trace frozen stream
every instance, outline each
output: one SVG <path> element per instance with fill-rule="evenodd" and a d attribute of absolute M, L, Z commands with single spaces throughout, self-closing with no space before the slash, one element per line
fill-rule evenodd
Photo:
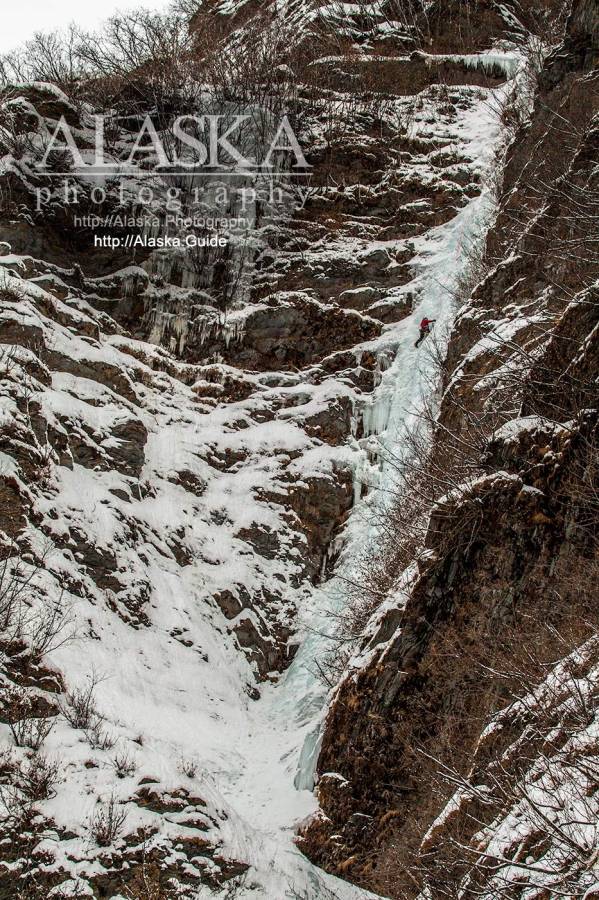
<path fill-rule="evenodd" d="M 251 859 L 255 868 L 237 896 L 265 897 L 271 900 L 288 897 L 348 899 L 373 896 L 328 875 L 310 864 L 297 850 L 292 842 L 298 823 L 318 808 L 311 789 L 320 725 L 326 709 L 328 692 L 316 674 L 315 660 L 320 658 L 327 645 L 326 631 L 335 625 L 327 610 L 342 608 L 345 601 L 342 584 L 335 579 L 313 591 L 311 608 L 305 614 L 306 635 L 293 663 L 279 683 L 264 688 L 262 699 L 251 705 L 245 720 L 238 722 L 239 730 L 235 743 L 239 768 L 222 775 L 218 787 L 249 827 L 240 858 Z M 361 442 L 397 448 L 425 394 L 431 391 L 432 362 L 425 344 L 418 350 L 413 347 L 417 323 L 424 314 L 436 320 L 436 340 L 443 342 L 450 333 L 453 315 L 452 292 L 465 262 L 460 248 L 480 245 L 495 211 L 492 196 L 485 191 L 471 201 L 448 223 L 415 240 L 414 280 L 409 286 L 418 298 L 413 316 L 393 327 L 392 338 L 398 347 L 393 364 L 384 373 L 381 382 L 364 413 L 365 434 L 371 434 Z M 337 571 L 350 577 L 357 552 L 375 538 L 367 508 L 379 502 L 393 484 L 394 470 L 381 459 L 377 466 L 369 464 L 365 448 L 359 447 L 356 477 L 379 485 L 380 491 L 373 490 L 353 511 Z M 479 102 L 464 114 L 462 127 L 466 150 L 483 182 L 501 137 L 497 120 L 488 103 Z"/>

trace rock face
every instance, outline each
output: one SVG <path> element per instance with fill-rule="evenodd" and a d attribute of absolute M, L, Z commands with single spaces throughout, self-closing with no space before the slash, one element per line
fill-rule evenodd
<path fill-rule="evenodd" d="M 438 83 L 447 63 L 416 58 L 406 68 L 430 75 L 389 98 L 393 114 L 382 118 L 378 103 L 359 99 L 342 110 L 342 134 L 322 139 L 336 73 L 321 68 L 322 95 L 308 82 L 298 98 L 315 185 L 295 206 L 288 201 L 279 217 L 257 209 L 251 237 L 252 256 L 234 293 L 227 293 L 234 259 L 191 260 L 90 251 L 90 232 L 74 228 L 72 211 L 58 196 L 36 211 L 37 180 L 24 157 L 13 158 L 3 181 L 0 227 L 2 278 L 0 282 L 0 732 L 8 754 L 0 759 L 0 795 L 14 798 L 0 851 L 0 896 L 11 896 L 15 882 L 32 898 L 63 895 L 191 897 L 242 877 L 248 863 L 239 834 L 254 833 L 210 777 L 223 763 L 234 785 L 240 776 L 235 747 L 242 740 L 254 741 L 251 707 L 292 662 L 302 635 L 298 628 L 315 586 L 332 576 L 345 523 L 360 489 L 353 474 L 365 455 L 363 413 L 398 347 L 400 326 L 418 299 L 411 265 L 418 251 L 411 241 L 453 217 L 481 188 L 461 115 L 477 108 L 485 93 L 471 86 L 483 77 L 458 77 L 450 95 Z M 52 126 L 61 110 L 85 133 L 86 121 L 63 93 L 40 85 L 22 88 L 22 107 Z M 83 184 L 79 214 L 90 211 Z M 111 214 L 117 201 L 110 195 L 102 214 Z"/>
<path fill-rule="evenodd" d="M 510 458 L 512 471 L 482 476 L 469 490 L 439 506 L 432 515 L 426 545 L 427 554 L 396 633 L 373 653 L 370 663 L 342 685 L 329 714 L 319 766 L 322 773 L 340 773 L 338 782 L 325 775 L 318 792 L 325 815 L 306 831 L 302 845 L 321 862 L 384 894 L 402 896 L 409 890 L 419 851 L 434 854 L 426 861 L 428 882 L 447 890 L 467 875 L 467 860 L 451 847 L 452 828 L 439 826 L 436 842 L 426 833 L 452 794 L 449 782 L 444 787 L 438 771 L 443 765 L 466 781 L 474 772 L 479 786 L 485 782 L 489 758 L 504 759 L 507 726 L 513 728 L 508 740 L 514 742 L 531 719 L 507 724 L 500 737 L 487 736 L 483 750 L 479 743 L 488 721 L 505 708 L 519 679 L 500 675 L 509 660 L 524 667 L 526 655 L 547 644 L 551 628 L 565 637 L 588 612 L 591 597 L 585 575 L 573 581 L 572 571 L 593 574 L 594 563 L 574 490 L 587 464 L 588 447 L 596 448 L 596 418 L 571 430 L 560 430 L 545 443 L 542 431 L 521 431 L 517 454 L 512 444 L 494 444 L 494 460 Z M 499 810 L 497 803 L 484 815 L 478 810 L 460 822 L 461 839 L 475 836 L 478 826 Z"/>
<path fill-rule="evenodd" d="M 564 42 L 546 58 L 532 115 L 517 136 L 509 155 L 498 220 L 487 241 L 488 273 L 460 314 L 450 343 L 438 434 L 423 474 L 440 487 L 429 503 L 428 526 L 416 566 L 403 578 L 404 607 L 389 601 L 371 625 L 355 664 L 336 690 L 326 722 L 318 765 L 321 813 L 303 830 L 300 845 L 311 858 L 336 873 L 387 897 L 487 897 L 583 895 L 597 883 L 579 859 L 597 813 L 592 795 L 598 757 L 592 734 L 597 707 L 574 700 L 577 691 L 596 692 L 598 624 L 592 585 L 597 574 L 598 518 L 596 504 L 598 303 L 596 254 L 590 251 L 597 193 L 597 6 L 579 0 L 572 5 Z M 589 759 L 588 772 L 578 772 L 575 746 Z M 569 832 L 573 809 L 579 817 L 576 836 Z M 470 478 L 459 486 L 460 467 Z"/>

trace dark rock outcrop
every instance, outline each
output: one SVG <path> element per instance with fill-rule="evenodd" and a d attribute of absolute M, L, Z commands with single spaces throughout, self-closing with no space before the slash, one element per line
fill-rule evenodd
<path fill-rule="evenodd" d="M 582 894 L 587 882 L 567 853 L 554 862 L 559 840 L 530 805 L 520 808 L 515 786 L 526 772 L 547 771 L 557 784 L 559 765 L 555 760 L 577 727 L 564 711 L 565 685 L 539 711 L 526 695 L 542 690 L 552 662 L 573 651 L 587 674 L 597 663 L 596 646 L 587 644 L 597 627 L 594 588 L 599 521 L 596 507 L 597 399 L 597 259 L 589 250 L 596 199 L 597 33 L 599 18 L 596 4 L 577 0 L 569 17 L 565 42 L 546 61 L 531 122 L 517 134 L 508 163 L 499 217 L 488 242 L 489 272 L 460 316 L 450 346 L 439 430 L 432 453 L 433 465 L 451 465 L 447 435 L 473 443 L 468 463 L 479 476 L 450 491 L 431 508 L 426 538 L 404 609 L 389 610 L 365 641 L 358 666 L 340 682 L 330 707 L 318 763 L 320 814 L 302 830 L 300 845 L 314 861 L 339 875 L 389 897 L 478 897 L 519 896 L 519 886 L 542 883 L 541 871 Z M 490 850 L 494 831 L 513 811 L 522 830 L 519 839 Z M 555 897 L 549 885 L 537 896 Z M 527 827 L 524 852 L 520 843 Z"/>

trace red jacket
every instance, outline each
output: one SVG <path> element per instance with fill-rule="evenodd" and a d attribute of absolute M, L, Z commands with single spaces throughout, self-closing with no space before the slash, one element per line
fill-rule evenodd
<path fill-rule="evenodd" d="M 420 327 L 420 329 L 423 330 L 427 329 L 431 321 L 427 318 L 426 317 L 421 320 Z"/>

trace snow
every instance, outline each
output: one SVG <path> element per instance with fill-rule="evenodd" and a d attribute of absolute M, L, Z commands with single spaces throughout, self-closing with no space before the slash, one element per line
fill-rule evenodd
<path fill-rule="evenodd" d="M 523 57 L 511 50 L 505 50 L 495 49 L 495 50 L 469 54 L 425 55 L 430 64 L 445 60 L 464 64 L 468 69 L 481 70 L 488 74 L 492 74 L 495 69 L 501 71 L 506 78 L 511 80 L 516 77 L 524 62 Z"/>
<path fill-rule="evenodd" d="M 493 440 L 511 442 L 518 439 L 521 434 L 527 433 L 544 432 L 556 432 L 565 430 L 563 425 L 541 416 L 532 415 L 513 419 L 496 429 L 493 435 Z"/>
<path fill-rule="evenodd" d="M 254 809 L 257 791 L 266 789 L 267 797 L 278 796 L 277 809 L 269 811 L 264 823 L 272 835 L 272 815 L 288 825 L 281 834 L 290 837 L 289 825 L 315 809 L 314 800 L 305 790 L 293 791 L 292 776 L 299 788 L 311 788 L 320 737 L 320 727 L 325 709 L 326 691 L 316 677 L 314 662 L 322 653 L 332 626 L 328 611 L 342 605 L 345 600 L 342 582 L 335 581 L 315 591 L 305 617 L 308 633 L 287 673 L 279 684 L 270 688 L 258 704 L 260 744 L 249 756 L 244 785 L 250 808 Z M 383 447 L 397 448 L 407 427 L 411 425 L 424 396 L 430 391 L 433 360 L 413 348 L 413 321 L 425 314 L 438 320 L 436 328 L 443 335 L 447 334 L 454 314 L 450 296 L 462 266 L 461 248 L 481 239 L 495 214 L 492 196 L 484 192 L 472 200 L 450 222 L 415 240 L 419 254 L 414 265 L 414 280 L 410 287 L 418 296 L 414 318 L 395 326 L 393 338 L 397 348 L 394 362 L 385 372 L 373 399 L 363 412 L 364 434 L 376 433 Z M 464 118 L 460 138 L 466 142 L 466 151 L 482 176 L 491 163 L 501 137 L 500 128 L 488 104 L 480 102 Z M 356 549 L 373 534 L 364 511 L 357 508 L 350 521 L 339 572 L 351 576 Z M 394 471 L 380 456 L 375 473 L 362 455 L 363 471 L 368 471 L 377 478 L 379 488 L 365 502 L 378 503 L 386 488 L 394 486 Z M 336 888 L 340 896 L 353 896 L 350 885 Z M 235 794 L 239 801 L 240 783 L 235 784 Z M 271 782 L 277 772 L 279 781 Z"/>
<path fill-rule="evenodd" d="M 433 368 L 432 361 L 426 352 L 419 352 L 412 346 L 413 324 L 425 315 L 436 320 L 433 335 L 443 346 L 454 317 L 451 298 L 459 277 L 463 247 L 477 247 L 491 222 L 495 209 L 492 194 L 485 190 L 465 206 L 445 225 L 432 229 L 423 236 L 414 239 L 419 258 L 413 265 L 415 277 L 408 287 L 418 298 L 413 317 L 400 325 L 402 331 L 410 330 L 410 335 L 404 334 L 393 364 L 383 375 L 381 384 L 364 412 L 364 430 L 367 434 L 388 432 L 393 446 L 401 445 L 401 431 L 413 425 L 415 409 L 421 409 L 423 396 L 430 390 L 429 375 Z M 490 106 L 481 103 L 475 106 L 460 119 L 461 137 L 465 144 L 462 154 L 476 161 L 474 169 L 481 174 L 490 166 L 501 129 Z M 419 135 L 430 130 L 417 125 Z M 503 94 L 500 88 L 495 94 Z"/>
<path fill-rule="evenodd" d="M 282 898 L 294 887 L 309 900 L 355 900 L 372 896 L 315 868 L 298 850 L 293 840 L 298 824 L 317 812 L 314 773 L 328 693 L 314 670 L 336 624 L 330 613 L 343 607 L 347 599 L 341 578 L 317 587 L 292 585 L 300 570 L 301 549 L 291 548 L 287 557 L 259 558 L 238 535 L 240 529 L 254 524 L 285 535 L 282 506 L 260 497 L 317 473 L 332 477 L 336 461 L 353 464 L 358 499 L 362 480 L 376 488 L 354 510 L 344 532 L 338 574 L 352 577 L 358 549 L 377 537 L 372 514 L 395 484 L 394 468 L 386 462 L 384 450 L 398 452 L 424 401 L 438 386 L 431 343 L 415 350 L 415 324 L 424 314 L 437 320 L 433 339 L 443 348 L 455 316 L 452 294 L 465 261 L 462 250 L 482 240 L 494 214 L 494 198 L 485 190 L 464 204 L 451 221 L 414 238 L 413 280 L 406 287 L 414 296 L 414 316 L 386 328 L 371 346 L 379 360 L 379 386 L 353 415 L 362 419 L 364 437 L 345 447 L 331 447 L 308 437 L 298 422 L 351 391 L 339 383 L 299 384 L 287 375 L 284 387 L 270 386 L 264 376 L 261 397 L 206 410 L 184 382 L 150 368 L 127 353 L 137 342 L 119 337 L 97 343 L 47 319 L 41 310 L 46 302 L 83 328 L 94 320 L 28 282 L 24 297 L 3 312 L 42 332 L 50 351 L 98 373 L 113 365 L 119 372 L 138 371 L 129 400 L 117 394 L 117 387 L 65 373 L 54 373 L 50 389 L 38 383 L 33 393 L 50 422 L 66 419 L 101 439 L 131 412 L 149 433 L 140 485 L 119 471 L 99 471 L 77 464 L 56 466 L 53 484 L 36 499 L 36 512 L 57 544 L 37 580 L 49 597 L 64 596 L 74 619 L 74 638 L 50 653 L 50 662 L 64 674 L 69 688 L 97 677 L 96 697 L 104 728 L 115 742 L 111 749 L 91 748 L 84 735 L 60 721 L 47 740 L 47 751 L 64 761 L 60 789 L 44 810 L 75 837 L 64 841 L 45 839 L 76 883 L 101 865 L 83 827 L 99 804 L 113 796 L 128 801 L 140 775 L 152 776 L 162 791 L 187 786 L 203 798 L 210 835 L 227 856 L 249 862 L 252 870 L 236 896 Z M 260 684 L 260 700 L 250 700 L 247 689 L 255 683 L 250 665 L 235 645 L 230 626 L 212 599 L 216 591 L 242 585 L 251 592 L 282 584 L 281 622 L 300 613 L 300 646 L 292 664 L 278 682 Z M 463 88 L 470 107 L 452 123 L 431 116 L 430 105 L 415 115 L 410 132 L 424 140 L 445 136 L 482 183 L 501 144 L 500 126 L 485 89 Z M 305 257 L 320 263 L 356 260 L 372 250 L 401 249 L 404 242 L 355 239 L 308 250 Z M 101 588 L 60 539 L 74 526 L 123 587 Z M 156 843 L 187 832 L 174 815 L 161 816 L 127 801 L 127 832 L 148 824 L 157 828 Z M 146 589 L 148 623 L 132 627 L 127 602 Z M 114 780 L 114 755 L 126 750 L 136 762 L 136 777 Z M 278 397 L 293 402 L 273 421 L 258 421 L 255 412 Z M 216 471 L 208 459 L 229 451 L 243 453 L 245 464 Z M 185 470 L 206 484 L 196 496 L 178 486 L 172 477 Z M 191 562 L 181 567 L 173 554 L 173 536 L 183 534 Z M 199 760 L 198 774 L 190 779 L 179 771 L 181 759 Z M 41 549 L 45 535 L 31 524 L 31 545 Z M 247 308 L 229 319 L 230 328 L 244 327 Z M 7 275 L 9 288 L 23 289 L 23 281 Z M 7 726 L 0 725 L 0 741 L 9 742 Z M 416 166 L 422 175 L 431 160 L 421 159 Z M 202 887 L 197 897 L 215 895 Z M 125 281 L 138 271 L 121 272 Z"/>
<path fill-rule="evenodd" d="M 527 900 L 546 894 L 570 892 L 570 875 L 578 896 L 585 896 L 596 884 L 594 861 L 596 856 L 598 804 L 593 787 L 598 729 L 596 715 L 590 714 L 590 699 L 596 690 L 599 673 L 595 664 L 598 639 L 593 637 L 549 668 L 542 682 L 491 717 L 479 740 L 479 749 L 484 759 L 489 753 L 486 743 L 505 727 L 507 734 L 499 738 L 496 747 L 503 749 L 491 768 L 476 765 L 451 797 L 423 840 L 422 850 L 470 798 L 489 803 L 495 811 L 492 821 L 472 836 L 470 846 L 489 864 L 489 880 L 481 896 L 490 899 L 505 892 L 512 883 Z M 505 782 L 501 776 L 511 772 L 516 758 L 522 763 L 512 784 Z M 539 727 L 544 728 L 545 740 L 541 752 L 533 747 Z M 517 737 L 510 741 L 509 737 L 518 721 L 527 727 L 516 728 Z M 555 731 L 547 733 L 547 724 L 553 720 L 556 724 Z M 578 859 L 587 858 L 590 863 L 579 868 Z M 418 900 L 427 900 L 431 895 L 424 891 Z M 530 850 L 524 855 L 520 850 L 526 847 Z"/>
<path fill-rule="evenodd" d="M 34 81 L 32 82 L 18 83 L 14 85 L 15 90 L 19 90 L 34 89 L 51 95 L 57 100 L 71 109 L 76 111 L 76 108 L 64 92 L 57 85 L 50 82 L 40 81 Z"/>

